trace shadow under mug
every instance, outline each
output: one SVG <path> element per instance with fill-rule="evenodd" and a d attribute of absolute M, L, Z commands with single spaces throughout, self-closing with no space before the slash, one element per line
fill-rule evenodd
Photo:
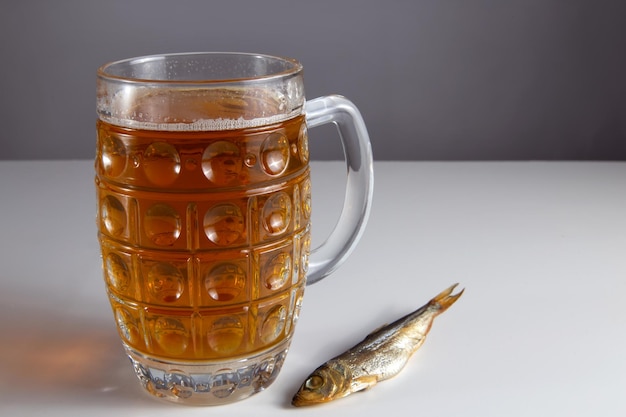
<path fill-rule="evenodd" d="M 373 185 L 373 162 L 367 129 L 357 108 L 342 96 L 327 96 L 305 101 L 302 68 L 296 60 L 256 54 L 230 53 L 188 53 L 141 57 L 110 63 L 97 70 L 97 149 L 95 162 L 99 236 L 106 287 L 121 340 L 143 387 L 154 396 L 179 403 L 205 405 L 224 404 L 245 398 L 271 385 L 283 364 L 300 311 L 305 286 L 326 277 L 346 259 L 361 235 L 369 214 Z M 320 247 L 310 250 L 311 189 L 307 129 L 326 123 L 336 123 L 347 161 L 347 186 L 343 209 L 336 227 Z"/>

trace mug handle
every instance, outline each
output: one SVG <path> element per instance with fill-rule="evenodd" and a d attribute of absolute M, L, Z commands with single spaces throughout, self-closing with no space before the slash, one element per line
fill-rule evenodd
<path fill-rule="evenodd" d="M 337 269 L 351 253 L 362 234 L 370 213 L 373 193 L 373 159 L 369 137 L 365 123 L 357 107 L 345 97 L 337 95 L 330 95 L 317 98 L 307 101 L 304 108 L 307 126 L 310 128 L 333 122 L 337 128 L 344 152 L 347 166 L 347 176 L 346 193 L 341 214 L 337 223 L 325 242 L 311 251 L 307 276 L 307 284 L 312 284 L 322 279 Z"/>

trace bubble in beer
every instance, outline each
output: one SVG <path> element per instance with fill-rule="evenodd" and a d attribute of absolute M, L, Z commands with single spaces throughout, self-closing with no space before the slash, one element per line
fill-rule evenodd
<path fill-rule="evenodd" d="M 244 230 L 244 219 L 241 210 L 233 204 L 226 203 L 217 205 L 212 208 L 205 214 L 203 224 L 205 233 L 209 240 L 218 245 L 223 246 L 229 245 L 235 243 L 242 237 Z"/>
<path fill-rule="evenodd" d="M 212 324 L 207 336 L 208 343 L 211 349 L 216 352 L 224 355 L 234 353 L 240 346 L 244 337 L 244 329 L 240 319 L 234 316 L 228 316 L 216 319 Z"/>
<path fill-rule="evenodd" d="M 184 289 L 184 279 L 180 270 L 173 265 L 166 263 L 157 263 L 149 270 L 147 284 L 152 297 L 162 302 L 170 303 L 179 299 L 183 293 Z"/>
<path fill-rule="evenodd" d="M 260 331 L 260 337 L 263 343 L 267 344 L 276 340 L 281 334 L 285 326 L 286 314 L 286 308 L 282 305 L 276 305 L 269 310 L 265 316 Z"/>
<path fill-rule="evenodd" d="M 243 160 L 240 154 L 239 148 L 233 143 L 226 141 L 217 141 L 208 146 L 205 150 L 202 157 L 202 168 L 205 176 L 212 182 L 219 185 L 232 185 L 238 181 L 242 170 Z"/>
<path fill-rule="evenodd" d="M 124 234 L 127 220 L 125 210 L 121 202 L 115 196 L 108 195 L 103 199 L 100 210 L 101 218 L 106 229 L 111 236 L 118 237 Z"/>
<path fill-rule="evenodd" d="M 256 155 L 250 153 L 246 155 L 244 162 L 247 167 L 251 168 L 255 166 L 257 160 Z"/>
<path fill-rule="evenodd" d="M 159 185 L 167 185 L 172 183 L 176 180 L 181 169 L 181 164 L 180 157 L 175 147 L 170 144 L 162 142 L 156 142 L 149 145 L 144 152 L 143 157 L 143 164 L 146 177 L 153 183 Z"/>
<path fill-rule="evenodd" d="M 104 134 L 101 138 L 101 143 L 100 166 L 105 176 L 115 177 L 119 176 L 125 169 L 127 162 L 127 157 L 125 148 L 122 142 L 117 138 L 109 134 Z"/>
<path fill-rule="evenodd" d="M 237 297 L 242 291 L 246 282 L 246 274 L 244 270 L 237 265 L 230 263 L 225 263 L 215 267 L 205 276 L 205 288 L 211 298 L 217 301 L 229 301 Z"/>
<path fill-rule="evenodd" d="M 262 165 L 266 173 L 273 176 L 282 174 L 287 167 L 290 153 L 289 148 L 289 143 L 287 137 L 281 133 L 272 133 L 266 138 L 261 147 L 261 159 Z"/>
<path fill-rule="evenodd" d="M 161 317 L 154 323 L 154 332 L 155 338 L 159 346 L 166 352 L 173 355 L 181 355 L 187 348 L 189 340 L 189 334 L 183 323 L 179 320 L 168 317 Z"/>
<path fill-rule="evenodd" d="M 130 273 L 126 264 L 120 256 L 114 253 L 109 253 L 105 259 L 105 267 L 107 279 L 110 286 L 120 292 L 124 292 L 128 289 L 130 282 Z"/>
<path fill-rule="evenodd" d="M 263 271 L 263 275 L 265 278 L 265 286 L 271 290 L 276 290 L 280 288 L 290 279 L 292 271 L 292 263 L 291 256 L 287 253 L 280 253 L 271 259 L 265 266 Z"/>
<path fill-rule="evenodd" d="M 280 234 L 286 231 L 291 221 L 291 202 L 289 196 L 283 192 L 278 192 L 270 197 L 265 203 L 262 214 L 262 220 L 265 230 L 272 235 Z"/>
<path fill-rule="evenodd" d="M 170 246 L 179 238 L 182 229 L 180 216 L 175 209 L 168 205 L 160 203 L 157 203 L 148 209 L 144 217 L 144 230 L 146 234 L 152 242 L 160 246 Z"/>

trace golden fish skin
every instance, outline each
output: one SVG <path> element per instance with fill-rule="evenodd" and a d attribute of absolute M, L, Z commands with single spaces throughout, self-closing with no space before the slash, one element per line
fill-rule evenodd
<path fill-rule="evenodd" d="M 434 318 L 445 311 L 449 307 L 461 296 L 464 290 L 455 294 L 451 293 L 458 284 L 454 284 L 436 296 L 417 310 L 369 334 L 364 340 L 340 355 L 330 360 L 315 370 L 304 382 L 291 401 L 294 406 L 304 406 L 328 402 L 371 387 L 377 383 L 397 375 L 404 367 L 411 356 L 423 343 L 432 325 Z"/>

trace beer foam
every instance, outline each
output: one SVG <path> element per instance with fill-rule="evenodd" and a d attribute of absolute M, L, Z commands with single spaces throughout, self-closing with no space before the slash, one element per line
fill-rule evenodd
<path fill-rule="evenodd" d="M 242 117 L 235 119 L 222 118 L 212 119 L 201 119 L 188 122 L 175 122 L 171 123 L 165 122 L 155 122 L 141 121 L 124 118 L 100 116 L 101 119 L 108 123 L 119 126 L 128 128 L 144 130 L 163 131 L 180 132 L 234 130 L 259 127 L 283 122 L 299 115 L 301 111 L 295 111 L 290 114 L 281 114 L 268 117 L 262 117 L 251 119 L 246 119 Z"/>

